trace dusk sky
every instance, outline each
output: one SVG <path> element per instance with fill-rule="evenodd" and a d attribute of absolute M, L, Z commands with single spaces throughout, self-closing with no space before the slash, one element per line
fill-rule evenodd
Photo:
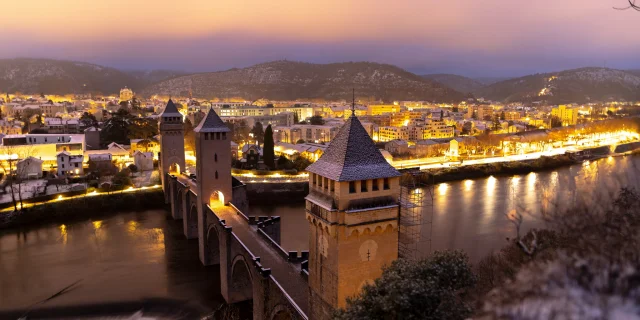
<path fill-rule="evenodd" d="M 103 1 L 69 0 L 33 0 L 13 1 L 5 0 L 0 8 L 2 15 L 0 22 L 0 58 L 31 57 L 78 60 L 125 69 L 170 69 L 197 72 L 214 71 L 283 59 L 322 63 L 349 61 L 371 61 L 394 64 L 416 73 L 456 73 L 471 76 L 513 76 L 587 66 L 604 66 L 623 69 L 640 68 L 640 43 L 637 32 L 640 28 L 640 12 L 614 10 L 613 6 L 625 6 L 626 0 L 331 0 L 318 1 L 298 0 L 250 0 L 164 1 L 117 0 Z"/>

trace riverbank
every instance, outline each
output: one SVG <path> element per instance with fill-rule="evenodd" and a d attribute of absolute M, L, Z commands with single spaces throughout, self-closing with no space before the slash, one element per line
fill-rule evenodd
<path fill-rule="evenodd" d="M 557 155 L 555 156 L 544 156 L 536 159 L 508 162 L 501 162 L 442 168 L 425 170 L 416 175 L 418 182 L 421 183 L 432 184 L 451 181 L 480 178 L 498 175 L 505 175 L 526 174 L 533 172 L 551 170 L 575 164 L 579 162 L 566 155 Z"/>
<path fill-rule="evenodd" d="M 78 196 L 60 201 L 51 201 L 25 208 L 19 211 L 6 211 L 0 213 L 0 230 L 27 227 L 53 223 L 66 223 L 74 221 L 104 217 L 118 212 L 129 211 L 157 209 L 164 209 L 168 208 L 164 200 L 164 195 L 161 188 L 155 188 L 151 189 L 140 189 L 133 192 L 122 192 L 107 194 Z"/>

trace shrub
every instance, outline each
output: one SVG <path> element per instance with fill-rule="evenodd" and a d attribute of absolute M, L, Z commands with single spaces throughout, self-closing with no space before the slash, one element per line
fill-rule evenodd
<path fill-rule="evenodd" d="M 371 285 L 365 285 L 360 295 L 355 298 L 347 299 L 347 309 L 337 311 L 335 315 L 335 319 L 464 319 L 471 315 L 472 309 L 461 299 L 469 287 L 473 286 L 475 279 L 468 261 L 468 257 L 461 251 L 444 251 L 435 253 L 426 259 L 415 261 L 396 260 L 388 267 L 383 270 L 382 276 Z"/>

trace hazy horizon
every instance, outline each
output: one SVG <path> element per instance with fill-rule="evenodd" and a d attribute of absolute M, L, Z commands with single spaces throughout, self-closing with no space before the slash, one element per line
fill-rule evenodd
<path fill-rule="evenodd" d="M 126 70 L 174 70 L 192 73 L 218 71 L 276 60 L 287 60 L 320 63 L 367 61 L 392 64 L 417 74 L 449 73 L 472 77 L 514 77 L 591 66 L 621 69 L 640 69 L 640 45 L 633 32 L 640 27 L 640 13 L 632 10 L 620 11 L 612 7 L 625 5 L 625 0 L 586 1 L 582 0 L 546 0 L 522 2 L 491 0 L 480 2 L 423 0 L 409 0 L 398 3 L 376 0 L 305 2 L 286 0 L 271 2 L 249 0 L 230 3 L 201 1 L 157 2 L 116 0 L 107 2 L 82 2 L 74 0 L 63 0 L 55 2 L 45 2 L 34 6 L 27 1 L 8 3 L 4 11 L 13 13 L 0 19 L 0 40 L 4 45 L 0 58 L 30 57 L 81 61 Z"/>

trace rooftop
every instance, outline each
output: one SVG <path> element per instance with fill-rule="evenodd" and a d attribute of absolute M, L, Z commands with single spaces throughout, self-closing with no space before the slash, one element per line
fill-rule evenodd
<path fill-rule="evenodd" d="M 370 137 L 356 116 L 351 116 L 340 129 L 319 160 L 309 166 L 306 170 L 335 181 L 349 181 L 375 179 L 400 176 L 400 173 L 387 162 Z"/>
<path fill-rule="evenodd" d="M 230 129 L 228 127 L 221 119 L 211 107 L 206 115 L 199 124 L 194 130 L 194 132 L 230 132 Z"/>
<path fill-rule="evenodd" d="M 182 117 L 182 114 L 178 112 L 178 110 L 174 103 L 170 98 L 166 106 L 161 115 L 163 117 Z"/>

